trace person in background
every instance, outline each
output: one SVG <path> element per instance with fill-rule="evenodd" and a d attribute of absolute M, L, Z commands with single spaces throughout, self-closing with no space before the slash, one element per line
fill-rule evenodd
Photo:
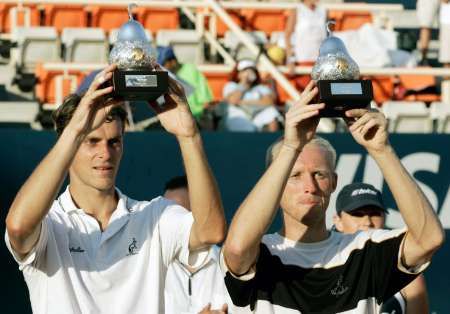
<path fill-rule="evenodd" d="M 307 65 L 312 65 L 318 57 L 320 45 L 327 35 L 326 30 L 326 26 L 327 14 L 325 9 L 319 5 L 319 0 L 304 0 L 299 2 L 297 8 L 291 11 L 288 17 L 285 33 L 286 55 L 286 60 L 290 73 L 293 73 L 296 64 Z M 291 38 L 295 33 L 293 40 Z"/>
<path fill-rule="evenodd" d="M 193 63 L 180 63 L 177 58 L 172 47 L 167 46 L 165 47 L 158 47 L 158 53 L 157 62 L 165 68 L 177 76 L 177 77 L 191 86 L 193 90 L 189 93 L 187 93 L 187 98 L 189 106 L 193 115 L 197 121 L 201 118 L 204 110 L 213 99 L 212 94 L 207 81 L 203 74 L 198 69 Z"/>
<path fill-rule="evenodd" d="M 440 26 L 439 37 L 440 44 L 439 49 L 439 60 L 446 68 L 450 67 L 450 0 L 442 0 L 440 8 L 440 19 L 439 28 Z M 450 79 L 447 76 L 446 80 Z"/>
<path fill-rule="evenodd" d="M 417 0 L 416 5 L 416 9 L 417 17 L 419 22 L 420 28 L 418 47 L 421 55 L 420 65 L 428 65 L 428 61 L 427 56 L 429 45 L 431 38 L 431 32 L 433 24 L 439 12 L 440 0 Z"/>
<path fill-rule="evenodd" d="M 353 234 L 360 231 L 367 231 L 370 229 L 384 229 L 387 211 L 383 202 L 381 192 L 371 185 L 364 183 L 353 183 L 343 187 L 339 193 L 336 200 L 336 209 L 337 213 L 334 217 L 334 226 L 337 231 L 348 234 Z M 424 314 L 429 313 L 428 299 L 425 280 L 423 275 L 420 275 L 383 304 L 380 313 L 397 314 Z"/>
<path fill-rule="evenodd" d="M 225 128 L 231 131 L 260 131 L 265 130 L 273 132 L 279 130 L 279 123 L 281 116 L 274 106 L 275 102 L 275 96 L 273 90 L 268 86 L 261 84 L 260 75 L 257 69 L 256 64 L 253 60 L 244 59 L 238 62 L 235 69 L 232 74 L 231 81 L 226 84 L 223 89 L 223 98 L 227 105 L 227 113 L 225 119 Z"/>
<path fill-rule="evenodd" d="M 165 301 L 170 300 L 170 302 L 165 302 L 165 314 L 195 314 L 199 313 L 206 314 L 214 314 L 231 313 L 228 309 L 228 304 L 231 304 L 218 263 L 219 253 L 219 247 L 213 245 L 209 251 L 209 257 L 198 267 L 194 268 L 179 261 L 175 260 L 169 265 L 166 277 L 165 293 Z M 188 185 L 186 175 L 171 178 L 165 185 L 163 196 L 167 199 L 172 200 L 190 211 L 190 205 Z"/>

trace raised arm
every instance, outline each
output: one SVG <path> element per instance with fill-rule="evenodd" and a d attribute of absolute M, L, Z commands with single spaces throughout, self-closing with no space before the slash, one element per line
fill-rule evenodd
<path fill-rule="evenodd" d="M 289 12 L 289 14 L 287 20 L 285 32 L 286 55 L 286 64 L 295 63 L 295 61 L 293 62 L 292 58 L 294 55 L 294 51 L 291 43 L 291 39 L 292 35 L 294 32 L 295 26 L 297 22 L 297 14 L 295 9 L 294 9 Z"/>
<path fill-rule="evenodd" d="M 376 111 L 369 111 L 365 109 L 355 109 L 346 112 L 347 117 L 356 121 L 352 123 L 349 129 L 356 141 L 367 149 L 368 153 L 372 156 L 379 166 L 396 202 L 402 216 L 407 226 L 408 230 L 403 248 L 402 256 L 405 266 L 413 268 L 421 265 L 430 260 L 433 254 L 444 242 L 445 234 L 441 224 L 437 216 L 425 195 L 411 176 L 405 169 L 388 140 L 387 123 L 384 115 Z"/>
<path fill-rule="evenodd" d="M 278 155 L 250 193 L 238 209 L 232 221 L 224 247 L 224 256 L 228 269 L 236 275 L 246 274 L 255 262 L 259 253 L 259 247 L 261 240 L 271 223 L 279 206 L 280 199 L 293 166 L 302 148 L 313 138 L 318 122 L 317 116 L 319 109 L 323 108 L 323 104 L 307 105 L 318 92 L 311 82 L 302 94 L 301 100 L 286 113 L 285 130 L 283 144 Z"/>
<path fill-rule="evenodd" d="M 175 135 L 179 143 L 185 167 L 189 190 L 189 194 L 191 209 L 194 220 L 190 235 L 189 248 L 193 250 L 209 245 L 222 242 L 225 236 L 226 230 L 226 221 L 224 215 L 223 207 L 218 187 L 207 160 L 203 147 L 202 140 L 194 119 L 189 109 L 183 89 L 175 80 L 169 78 L 169 93 L 165 97 L 165 104 L 162 108 L 155 104 L 152 104 L 153 109 L 155 110 L 162 125 L 167 131 Z"/>
<path fill-rule="evenodd" d="M 18 192 L 9 210 L 6 221 L 7 232 L 13 249 L 22 257 L 31 251 L 39 238 L 41 223 L 48 212 L 66 176 L 71 163 L 79 146 L 87 134 L 101 125 L 104 121 L 112 105 L 98 104 L 96 100 L 112 91 L 112 87 L 97 89 L 105 80 L 110 79 L 115 66 L 110 66 L 98 74 L 96 79 L 82 99 L 71 120 L 59 138 L 55 145 L 36 168 Z"/>

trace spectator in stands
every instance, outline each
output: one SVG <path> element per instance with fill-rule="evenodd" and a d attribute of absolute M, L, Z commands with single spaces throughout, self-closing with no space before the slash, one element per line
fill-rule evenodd
<path fill-rule="evenodd" d="M 166 47 L 158 47 L 158 55 L 157 62 L 165 68 L 177 76 L 182 82 L 184 81 L 192 87 L 192 91 L 187 93 L 188 97 L 187 98 L 192 113 L 197 120 L 201 118 L 205 107 L 212 101 L 212 94 L 207 81 L 203 74 L 199 71 L 195 65 L 190 63 L 179 63 L 172 47 L 168 46 Z"/>
<path fill-rule="evenodd" d="M 275 96 L 273 90 L 265 85 L 261 84 L 260 75 L 254 61 L 246 59 L 238 62 L 231 76 L 231 81 L 224 86 L 223 93 L 223 98 L 228 105 L 224 124 L 226 129 L 233 131 L 259 131 L 263 130 L 272 131 L 277 131 L 279 128 L 279 121 L 282 117 L 274 106 L 275 102 Z"/>
<path fill-rule="evenodd" d="M 440 27 L 439 38 L 440 42 L 439 57 L 439 61 L 446 67 L 450 67 L 450 5 L 449 0 L 442 0 L 440 10 Z"/>
<path fill-rule="evenodd" d="M 240 310 L 258 313 L 293 313 L 298 311 L 306 313 L 379 313 L 380 304 L 400 290 L 415 278 L 428 266 L 432 256 L 443 243 L 445 234 L 439 219 L 422 191 L 403 166 L 388 140 L 386 119 L 380 112 L 364 109 L 349 110 L 345 113 L 350 132 L 356 142 L 363 146 L 380 167 L 386 181 L 392 191 L 408 230 L 371 230 L 350 235 L 327 231 L 325 221 L 325 215 L 331 195 L 337 186 L 336 163 L 336 152 L 329 142 L 315 135 L 319 120 L 319 111 L 324 108 L 324 104 L 309 104 L 317 96 L 318 91 L 311 82 L 302 94 L 300 100 L 290 108 L 286 115 L 284 137 L 272 145 L 268 152 L 268 169 L 243 202 L 233 218 L 224 246 L 220 265 L 225 274 L 225 283 L 234 305 Z M 263 236 L 280 206 L 282 208 L 283 226 L 278 233 Z"/>
<path fill-rule="evenodd" d="M 416 5 L 417 19 L 418 17 L 420 27 L 419 42 L 418 44 L 421 55 L 420 65 L 428 65 L 428 61 L 427 56 L 429 45 L 431 38 L 431 29 L 439 10 L 440 0 L 417 0 Z"/>
<path fill-rule="evenodd" d="M 285 32 L 286 54 L 287 58 L 286 61 L 291 73 L 293 73 L 296 64 L 308 65 L 312 65 L 318 57 L 320 45 L 327 35 L 326 30 L 326 23 L 327 17 L 326 10 L 319 4 L 319 0 L 304 0 L 299 2 L 297 8 L 293 10 L 289 14 Z M 292 45 L 292 37 L 295 33 L 293 41 L 295 45 Z"/>
<path fill-rule="evenodd" d="M 342 188 L 337 197 L 336 206 L 337 213 L 334 217 L 334 227 L 340 232 L 351 234 L 361 231 L 367 231 L 370 229 L 381 229 L 385 228 L 385 219 L 387 212 L 383 203 L 381 192 L 371 185 L 363 183 L 351 183 Z M 384 302 L 380 313 L 413 314 L 424 314 L 429 312 L 426 285 L 423 275 L 420 275 L 409 284 L 398 292 L 392 297 Z"/>
<path fill-rule="evenodd" d="M 231 304 L 218 263 L 220 249 L 216 246 L 211 246 L 208 257 L 200 267 L 195 268 L 185 264 L 175 259 L 169 266 L 166 277 L 165 294 L 165 300 L 171 300 L 165 303 L 165 314 L 189 313 L 196 314 L 203 310 L 202 313 L 227 313 L 228 303 Z M 164 197 L 174 201 L 190 211 L 188 183 L 186 176 L 178 176 L 171 179 L 165 184 Z M 215 312 L 209 308 L 216 309 Z"/>
<path fill-rule="evenodd" d="M 199 131 L 186 103 L 182 88 L 175 80 L 169 78 L 170 92 L 165 95 L 165 106 L 152 105 L 163 127 L 176 138 L 179 143 L 192 193 L 191 201 L 191 212 L 161 197 L 156 198 L 149 202 L 131 200 L 115 187 L 115 181 L 123 151 L 123 134 L 126 115 L 120 104 L 109 97 L 113 87 L 101 87 L 104 82 L 111 79 L 117 65 L 111 65 L 96 75 L 84 96 L 70 95 L 55 113 L 55 120 L 58 139 L 55 145 L 20 189 L 7 215 L 5 240 L 8 248 L 19 265 L 28 286 L 33 312 L 38 313 L 160 313 L 164 311 L 164 286 L 167 267 L 175 258 L 193 267 L 201 265 L 207 256 L 209 245 L 221 242 L 225 234 L 225 221 L 219 191 L 205 156 Z M 68 173 L 70 184 L 62 195 L 54 200 L 65 178 Z"/>

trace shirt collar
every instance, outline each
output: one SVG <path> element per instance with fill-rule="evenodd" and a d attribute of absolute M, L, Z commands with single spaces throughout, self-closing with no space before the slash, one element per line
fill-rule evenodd
<path fill-rule="evenodd" d="M 83 209 L 78 208 L 74 203 L 71 194 L 70 195 L 69 185 L 68 185 L 65 190 L 60 196 L 58 200 L 62 208 L 67 214 L 76 213 L 84 213 Z M 115 190 L 118 195 L 118 200 L 119 198 L 115 212 L 131 213 L 131 210 L 127 208 L 128 199 L 116 186 Z"/>

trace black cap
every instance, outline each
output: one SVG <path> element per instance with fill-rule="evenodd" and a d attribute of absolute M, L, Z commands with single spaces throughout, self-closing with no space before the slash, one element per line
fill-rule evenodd
<path fill-rule="evenodd" d="M 336 204 L 336 210 L 339 215 L 342 211 L 349 212 L 353 211 L 362 207 L 370 206 L 378 208 L 383 212 L 388 213 L 383 203 L 382 198 L 381 192 L 372 185 L 364 183 L 351 183 L 353 184 L 346 185 L 339 193 L 337 197 Z"/>

